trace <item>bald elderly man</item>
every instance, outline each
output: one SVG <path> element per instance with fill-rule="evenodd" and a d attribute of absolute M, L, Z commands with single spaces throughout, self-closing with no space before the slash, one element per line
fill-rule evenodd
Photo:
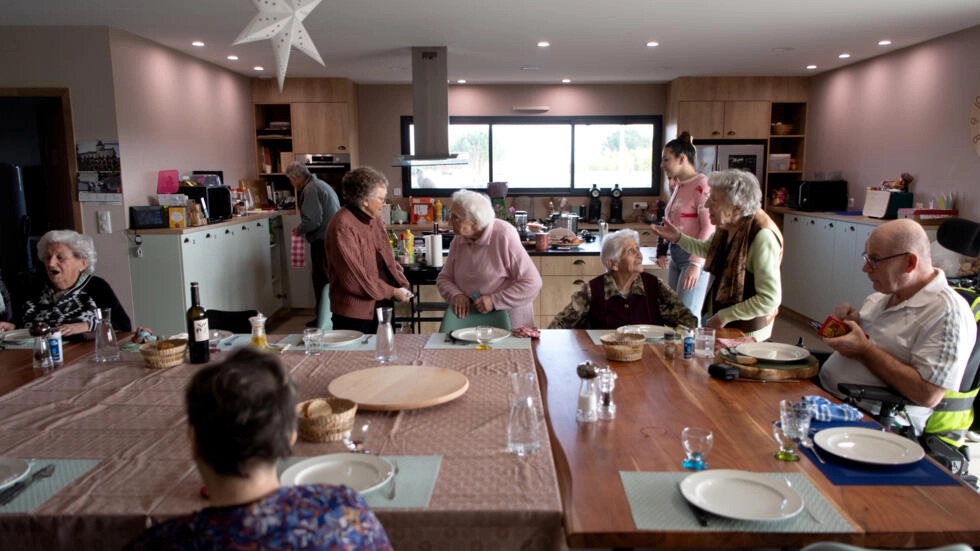
<path fill-rule="evenodd" d="M 846 303 L 835 308 L 835 312 L 852 330 L 843 336 L 823 339 L 834 351 L 819 373 L 821 385 L 829 392 L 843 398 L 838 388 L 838 383 L 854 383 L 864 385 L 890 387 L 915 403 L 906 407 L 917 435 L 921 435 L 925 422 L 946 391 L 957 389 L 976 338 L 977 325 L 967 304 L 948 284 L 944 272 L 932 265 L 929 240 L 921 225 L 911 220 L 901 219 L 882 224 L 872 232 L 865 245 L 863 270 L 868 276 L 876 292 L 867 297 L 859 312 Z M 861 402 L 866 410 L 876 414 L 881 403 Z"/>

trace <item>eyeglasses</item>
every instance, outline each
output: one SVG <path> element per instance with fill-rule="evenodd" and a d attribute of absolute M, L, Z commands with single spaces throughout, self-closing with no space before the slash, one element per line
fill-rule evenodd
<path fill-rule="evenodd" d="M 887 260 L 905 256 L 911 253 L 908 252 L 900 253 L 879 258 L 877 257 L 872 257 L 865 253 L 861 254 L 863 259 L 873 270 L 877 268 L 880 263 Z"/>

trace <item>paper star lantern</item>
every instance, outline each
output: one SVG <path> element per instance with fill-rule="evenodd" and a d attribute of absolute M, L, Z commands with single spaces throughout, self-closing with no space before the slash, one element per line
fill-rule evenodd
<path fill-rule="evenodd" d="M 271 40 L 276 58 L 279 89 L 282 91 L 291 48 L 295 47 L 322 65 L 325 65 L 302 22 L 322 0 L 251 0 L 259 11 L 232 44 L 236 45 L 261 40 Z"/>

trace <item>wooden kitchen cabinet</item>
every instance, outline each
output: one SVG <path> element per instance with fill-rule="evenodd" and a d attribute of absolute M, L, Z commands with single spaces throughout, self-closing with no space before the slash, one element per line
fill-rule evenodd
<path fill-rule="evenodd" d="M 679 101 L 678 106 L 678 133 L 687 130 L 696 139 L 765 139 L 769 137 L 770 119 L 770 101 Z"/>
<path fill-rule="evenodd" d="M 290 105 L 292 125 L 292 146 L 294 153 L 350 153 L 355 147 L 356 135 L 352 132 L 353 112 L 349 103 L 294 103 Z"/>
<path fill-rule="evenodd" d="M 139 253 L 130 256 L 134 303 L 134 318 L 136 326 L 149 327 L 155 334 L 167 336 L 186 331 L 184 316 L 190 305 L 190 282 L 199 282 L 202 305 L 207 309 L 234 310 L 257 309 L 270 317 L 279 307 L 273 288 L 272 258 L 268 216 L 248 218 L 181 230 L 131 230 L 140 237 Z M 276 248 L 274 254 L 281 254 L 281 248 Z"/>

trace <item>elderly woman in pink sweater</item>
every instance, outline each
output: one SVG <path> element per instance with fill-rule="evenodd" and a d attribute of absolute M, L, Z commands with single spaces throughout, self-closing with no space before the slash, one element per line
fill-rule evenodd
<path fill-rule="evenodd" d="M 666 219 L 684 233 L 700 240 L 707 240 L 716 230 L 710 220 L 708 211 L 705 207 L 709 192 L 707 177 L 703 174 L 698 173 L 694 164 L 696 152 L 691 135 L 685 131 L 677 138 L 668 142 L 664 147 L 661 165 L 670 182 L 671 194 L 666 210 Z M 704 259 L 689 253 L 679 246 L 665 242 L 670 248 L 658 248 L 657 262 L 660 267 L 668 269 L 668 286 L 676 292 L 681 301 L 694 315 L 700 325 L 701 313 L 709 281 L 709 275 L 704 269 Z"/>
<path fill-rule="evenodd" d="M 495 218 L 491 202 L 486 195 L 467 190 L 454 192 L 450 215 L 450 222 L 456 235 L 451 244 L 446 262 L 436 281 L 437 289 L 459 318 L 464 318 L 472 308 L 481 313 L 497 310 L 508 310 L 511 327 L 534 326 L 533 302 L 542 286 L 540 275 L 522 244 L 516 230 L 511 224 Z"/>

